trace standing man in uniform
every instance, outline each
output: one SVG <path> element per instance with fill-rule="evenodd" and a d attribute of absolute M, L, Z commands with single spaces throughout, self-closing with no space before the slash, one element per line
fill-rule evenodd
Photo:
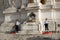
<path fill-rule="evenodd" d="M 45 21 L 45 25 L 44 23 L 45 26 L 45 30 L 49 30 L 48 27 L 48 23 L 49 23 L 46 17 Z"/>
<path fill-rule="evenodd" d="M 17 19 L 16 21 L 15 26 L 15 31 L 18 32 L 19 31 L 19 27 L 20 23 Z"/>

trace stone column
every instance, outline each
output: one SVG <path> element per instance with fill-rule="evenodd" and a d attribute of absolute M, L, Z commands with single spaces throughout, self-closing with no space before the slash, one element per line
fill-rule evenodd
<path fill-rule="evenodd" d="M 39 23 L 40 21 L 41 26 L 39 26 L 39 30 L 42 34 L 42 31 L 44 31 L 43 22 L 42 21 L 41 10 L 40 10 L 42 5 L 39 1 L 38 3 L 39 7 L 38 13 L 39 19 Z"/>

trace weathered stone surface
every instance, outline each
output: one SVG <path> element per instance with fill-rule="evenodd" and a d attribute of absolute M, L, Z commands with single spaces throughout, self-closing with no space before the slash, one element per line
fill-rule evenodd
<path fill-rule="evenodd" d="M 0 30 L 2 32 L 11 31 L 13 27 L 15 24 L 13 23 L 3 23 L 2 25 L 1 23 Z"/>
<path fill-rule="evenodd" d="M 13 13 L 16 12 L 17 9 L 16 8 L 12 6 L 13 7 L 10 7 L 6 9 L 5 10 L 4 12 L 3 10 L 3 14 L 9 13 Z"/>
<path fill-rule="evenodd" d="M 55 34 L 55 33 L 51 35 L 44 35 L 40 34 L 38 35 L 26 34 L 8 34 L 0 33 L 0 39 L 3 40 L 57 40 L 60 36 L 59 37 L 60 34 L 59 33 Z"/>

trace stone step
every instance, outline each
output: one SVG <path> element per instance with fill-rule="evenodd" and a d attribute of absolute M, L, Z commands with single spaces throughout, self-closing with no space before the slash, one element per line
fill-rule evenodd
<path fill-rule="evenodd" d="M 2 25 L 1 23 L 0 30 L 0 31 L 7 32 L 5 31 L 10 31 L 14 25 L 14 23 L 3 23 Z"/>
<path fill-rule="evenodd" d="M 53 33 L 52 35 L 42 35 L 42 34 L 37 34 L 36 36 L 35 34 L 4 34 L 4 33 L 0 33 L 0 38 L 1 40 L 26 40 L 30 38 L 31 39 L 32 38 L 32 40 L 33 40 L 33 37 L 34 39 L 38 40 L 38 38 L 40 38 L 39 40 L 40 40 L 41 38 L 44 38 L 45 39 L 46 38 L 56 39 L 60 37 L 59 35 L 60 35 L 60 33 L 57 33 L 57 34 Z M 37 38 L 37 39 L 36 39 Z"/>
<path fill-rule="evenodd" d="M 37 31 L 18 31 L 20 32 L 16 34 L 41 34 L 41 32 Z"/>

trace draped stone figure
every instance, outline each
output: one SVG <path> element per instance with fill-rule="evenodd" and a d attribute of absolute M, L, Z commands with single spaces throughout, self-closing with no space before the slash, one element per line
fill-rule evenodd
<path fill-rule="evenodd" d="M 24 5 L 24 7 L 27 7 L 28 3 L 28 0 L 22 0 L 22 5 Z"/>
<path fill-rule="evenodd" d="M 8 8 L 10 5 L 9 4 L 9 0 L 3 0 L 3 3 L 2 5 L 4 5 L 4 9 Z M 1 1 L 2 1 L 2 0 L 1 0 Z"/>
<path fill-rule="evenodd" d="M 21 2 L 23 1 L 19 0 L 9 0 L 9 5 L 12 6 L 17 7 L 15 8 L 21 7 Z"/>
<path fill-rule="evenodd" d="M 13 3 L 16 8 L 21 8 L 22 2 L 22 0 L 14 0 L 14 2 Z"/>

